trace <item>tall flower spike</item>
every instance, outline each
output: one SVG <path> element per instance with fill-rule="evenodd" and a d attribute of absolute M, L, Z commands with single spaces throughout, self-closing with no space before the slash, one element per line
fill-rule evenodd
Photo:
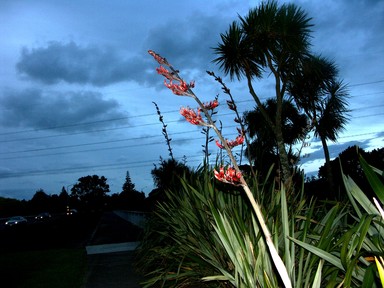
<path fill-rule="evenodd" d="M 240 171 L 237 172 L 237 163 L 230 149 L 227 150 L 228 154 L 231 161 L 236 168 L 228 167 L 226 171 L 223 167 L 220 167 L 219 171 L 214 170 L 214 175 L 218 180 L 235 185 L 239 185 L 242 186 L 244 191 L 249 199 L 263 233 L 270 255 L 277 270 L 281 277 L 285 287 L 290 288 L 292 287 L 291 281 L 287 269 L 278 252 L 275 246 L 270 232 L 267 226 L 260 206 L 256 201 L 254 196 L 247 183 L 243 179 Z M 191 109 L 183 109 L 179 112 L 185 115 L 188 121 L 195 125 L 198 124 L 214 127 L 216 133 L 222 137 L 220 132 L 211 119 L 207 112 L 208 123 L 206 123 L 201 119 L 200 110 L 191 114 Z M 168 65 L 171 70 L 174 71 L 173 67 L 162 57 L 151 50 L 147 51 L 161 64 Z M 194 95 L 192 91 L 184 91 L 184 93 L 190 93 L 189 96 L 192 96 L 199 104 L 203 108 L 199 99 Z M 236 138 L 235 142 L 239 143 L 243 140 L 243 135 L 240 135 L 240 138 Z M 224 91 L 230 95 L 229 89 L 224 89 Z M 237 111 L 236 109 L 237 118 L 240 118 Z M 212 71 L 208 74 L 214 75 Z M 225 87 L 225 86 L 221 81 L 220 83 Z M 235 108 L 233 105 L 229 108 Z M 178 73 L 175 69 L 176 74 Z M 232 96 L 231 99 L 233 101 Z"/>

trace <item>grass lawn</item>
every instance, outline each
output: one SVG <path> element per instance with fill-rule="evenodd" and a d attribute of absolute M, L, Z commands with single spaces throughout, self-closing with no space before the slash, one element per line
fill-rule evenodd
<path fill-rule="evenodd" d="M 36 287 L 45 288 L 72 288 L 83 287 L 85 277 L 87 261 L 85 248 L 78 248 L 74 249 L 58 249 L 15 252 L 0 252 L 0 279 L 2 279 L 1 287 L 18 288 L 38 288 Z M 3 281 L 6 279 L 7 284 Z"/>

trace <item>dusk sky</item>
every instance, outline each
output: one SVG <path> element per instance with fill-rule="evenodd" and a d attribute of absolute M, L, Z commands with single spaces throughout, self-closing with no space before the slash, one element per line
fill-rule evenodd
<path fill-rule="evenodd" d="M 236 125 L 233 121 L 234 116 L 225 104 L 228 97 L 222 93 L 221 88 L 205 71 L 213 71 L 219 76 L 224 76 L 217 65 L 211 63 L 215 56 L 212 49 L 220 42 L 220 33 L 224 33 L 232 22 L 258 5 L 260 1 L 200 1 L 146 1 L 114 0 L 110 1 L 90 0 L 69 1 L 57 0 L 1 0 L 0 5 L 0 126 L 0 196 L 28 200 L 41 188 L 48 194 L 60 194 L 62 187 L 70 190 L 80 177 L 96 174 L 107 178 L 112 193 L 120 192 L 128 170 L 137 190 L 148 193 L 154 188 L 151 171 L 161 158 L 168 159 L 167 149 L 153 102 L 157 103 L 167 125 L 175 158 L 182 160 L 184 155 L 189 166 L 195 167 L 202 163 L 204 138 L 200 127 L 192 126 L 181 118 L 178 110 L 183 106 L 197 107 L 192 98 L 174 96 L 163 84 L 163 78 L 155 73 L 157 64 L 147 52 L 150 48 L 169 60 L 187 82 L 195 80 L 194 92 L 203 102 L 213 100 L 218 94 L 220 104 L 216 119 L 222 121 L 224 135 L 231 140 L 236 136 Z M 340 77 L 349 87 L 350 121 L 336 143 L 329 143 L 332 159 L 349 146 L 358 145 L 366 151 L 384 147 L 384 0 L 334 0 L 312 1 L 293 1 L 305 10 L 312 19 L 313 28 L 312 51 L 335 61 L 340 71 Z M 304 149 L 301 164 L 306 173 L 317 173 L 318 167 L 324 164 L 322 145 L 317 138 L 309 138 L 310 146 Z M 252 110 L 255 105 L 244 83 L 223 78 L 230 89 L 241 112 Z M 264 100 L 272 96 L 274 91 L 269 78 L 255 81 L 255 89 Z M 218 150 L 213 143 L 210 147 L 213 161 Z"/>

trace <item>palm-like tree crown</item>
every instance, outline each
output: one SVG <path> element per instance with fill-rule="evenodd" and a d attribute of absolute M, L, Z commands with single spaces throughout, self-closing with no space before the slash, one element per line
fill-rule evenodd
<path fill-rule="evenodd" d="M 315 131 L 315 137 L 323 137 L 334 142 L 337 140 L 338 133 L 344 130 L 345 126 L 349 119 L 348 114 L 349 110 L 347 107 L 348 104 L 346 100 L 348 96 L 347 86 L 341 81 L 335 81 L 326 85 L 325 91 L 326 90 L 328 94 L 325 100 L 320 107 L 320 115 L 317 128 Z"/>
<path fill-rule="evenodd" d="M 347 102 L 348 94 L 347 87 L 339 80 L 337 80 L 338 70 L 334 63 L 324 57 L 318 56 L 309 56 L 304 59 L 300 70 L 296 70 L 291 76 L 287 89 L 289 93 L 295 100 L 299 108 L 303 109 L 308 116 L 313 121 L 315 132 L 315 136 L 333 141 L 336 141 L 338 133 L 344 129 L 348 119 L 347 111 L 348 113 Z"/>
<path fill-rule="evenodd" d="M 282 75 L 286 74 L 299 64 L 301 57 L 307 53 L 310 45 L 309 40 L 310 36 L 311 18 L 308 18 L 305 12 L 293 4 L 285 4 L 279 7 L 276 1 L 269 1 L 262 4 L 258 7 L 249 11 L 248 15 L 244 17 L 240 17 L 240 22 L 233 22 L 226 33 L 221 35 L 222 42 L 215 49 L 215 53 L 219 56 L 213 61 L 220 65 L 221 69 L 233 79 L 236 76 L 239 80 L 244 76 L 250 78 L 261 77 L 262 73 L 266 67 L 272 68 L 278 70 Z"/>

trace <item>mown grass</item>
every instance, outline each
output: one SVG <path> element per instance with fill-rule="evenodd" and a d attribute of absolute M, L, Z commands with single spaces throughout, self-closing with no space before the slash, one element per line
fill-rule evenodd
<path fill-rule="evenodd" d="M 7 284 L 3 282 L 1 286 L 11 288 L 45 288 L 49 288 L 53 287 L 58 288 L 73 288 L 82 287 L 85 279 L 87 262 L 85 249 L 78 248 L 74 249 L 58 249 L 30 251 L 2 252 L 0 255 L 0 279 L 6 280 Z M 6 286 L 2 286 L 4 283 Z"/>

